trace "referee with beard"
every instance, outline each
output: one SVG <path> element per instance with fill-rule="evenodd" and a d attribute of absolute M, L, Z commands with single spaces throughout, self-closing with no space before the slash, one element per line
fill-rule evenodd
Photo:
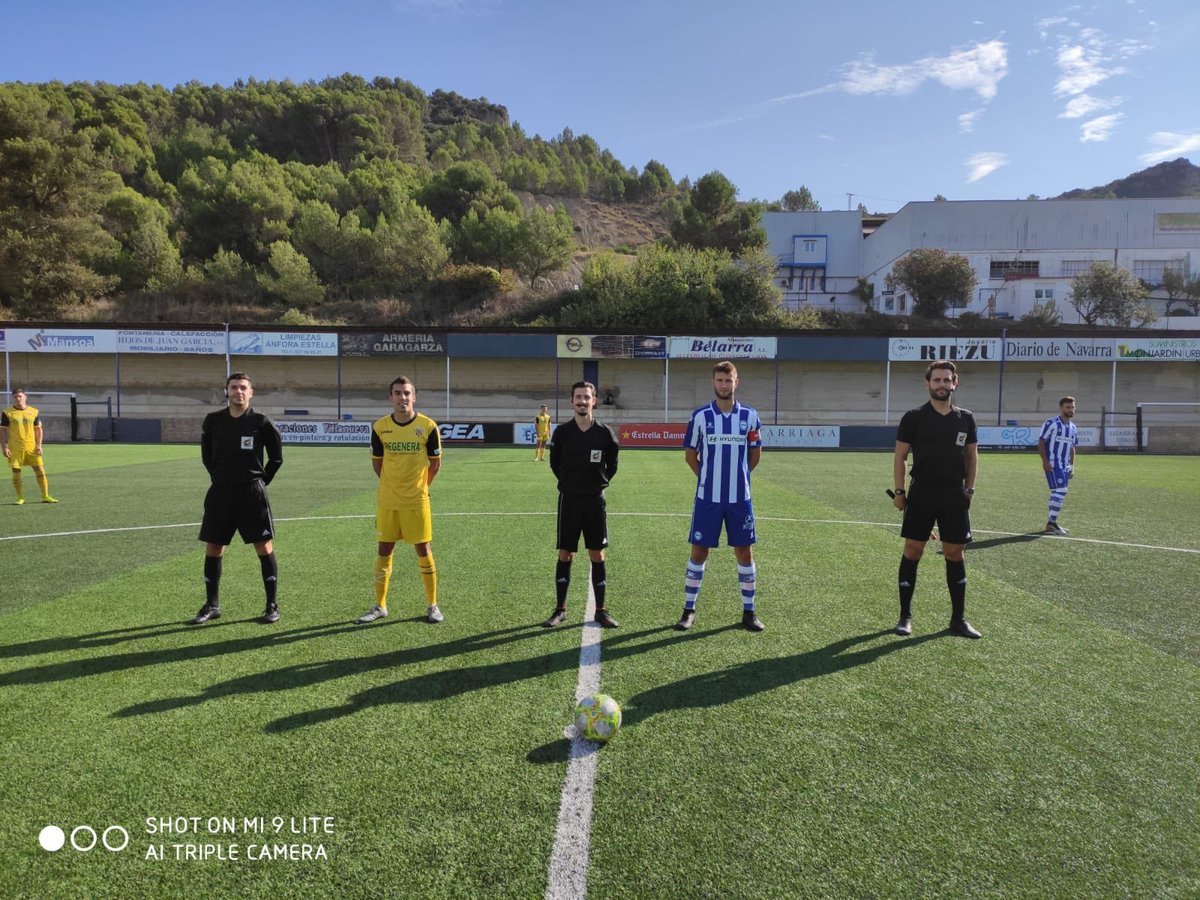
<path fill-rule="evenodd" d="M 898 429 L 894 455 L 894 506 L 904 512 L 901 534 L 905 541 L 899 572 L 900 617 L 894 632 L 905 637 L 912 634 L 911 604 L 916 582 L 917 569 L 935 522 L 940 532 L 952 609 L 949 631 L 956 636 L 977 639 L 982 635 L 965 618 L 966 576 L 964 558 L 965 545 L 972 540 L 969 511 L 976 478 L 978 457 L 976 424 L 971 411 L 954 406 L 951 400 L 959 382 L 955 363 L 940 359 L 930 364 L 925 373 L 930 402 L 904 413 Z M 906 494 L 904 486 L 907 457 L 912 452 L 911 483 Z"/>
<path fill-rule="evenodd" d="M 574 411 L 572 419 L 558 426 L 550 440 L 550 467 L 557 479 L 559 492 L 557 538 L 558 559 L 556 567 L 556 606 L 549 618 L 542 623 L 543 627 L 556 627 L 565 621 L 571 566 L 581 534 L 590 559 L 590 575 L 595 601 L 595 622 L 606 628 L 617 628 L 619 623 L 606 610 L 606 571 L 605 552 L 608 545 L 605 490 L 617 471 L 619 446 L 612 428 L 593 419 L 597 388 L 589 382 L 581 381 L 572 385 L 571 401 Z"/>
<path fill-rule="evenodd" d="M 225 389 L 228 408 L 207 415 L 202 425 L 201 446 L 202 461 L 211 478 L 211 485 L 206 495 L 199 539 L 206 543 L 204 570 L 206 601 L 190 624 L 198 625 L 220 617 L 219 592 L 223 556 L 235 533 L 240 534 L 244 542 L 253 545 L 259 558 L 267 603 L 260 621 L 269 624 L 280 619 L 276 598 L 278 569 L 273 547 L 274 526 L 266 487 L 283 464 L 282 439 L 279 429 L 267 416 L 252 409 L 253 388 L 249 375 L 239 372 L 228 376 Z"/>

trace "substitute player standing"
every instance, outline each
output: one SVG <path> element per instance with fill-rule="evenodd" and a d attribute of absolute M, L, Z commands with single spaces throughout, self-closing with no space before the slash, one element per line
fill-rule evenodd
<path fill-rule="evenodd" d="M 0 444 L 11 467 L 12 481 L 17 498 L 16 505 L 24 505 L 22 470 L 25 465 L 33 469 L 44 503 L 58 503 L 48 492 L 48 482 L 43 463 L 43 429 L 38 409 L 28 406 L 26 390 L 18 388 L 12 391 L 12 405 L 0 413 Z"/>
<path fill-rule="evenodd" d="M 208 414 L 203 421 L 201 439 L 201 459 L 212 480 L 204 502 L 204 512 L 199 538 L 206 543 L 204 570 L 207 600 L 190 623 L 197 625 L 220 617 L 219 592 L 223 556 L 235 533 L 240 534 L 244 542 L 253 544 L 259 559 L 266 597 L 262 622 L 271 624 L 280 618 L 277 602 L 278 565 L 273 547 L 274 528 L 267 487 L 283 463 L 282 439 L 279 430 L 269 417 L 252 409 L 250 403 L 254 393 L 249 375 L 240 372 L 228 375 L 225 391 L 229 403 L 225 409 Z"/>
<path fill-rule="evenodd" d="M 608 545 L 605 490 L 617 471 L 619 446 L 611 427 L 595 421 L 596 388 L 590 382 L 580 381 L 572 385 L 571 394 L 574 417 L 557 428 L 550 444 L 550 468 L 558 480 L 559 495 L 557 524 L 556 607 L 543 627 L 556 627 L 565 621 L 571 566 L 582 534 L 591 564 L 590 575 L 595 601 L 595 621 L 607 629 L 619 626 L 606 609 L 606 549 Z"/>
<path fill-rule="evenodd" d="M 550 438 L 551 428 L 551 420 L 547 406 L 543 404 L 540 408 L 540 412 L 535 418 L 536 445 L 535 454 L 535 461 L 545 460 L 545 449 Z"/>
<path fill-rule="evenodd" d="M 742 626 L 751 632 L 761 632 L 765 626 L 755 612 L 756 570 L 751 547 L 756 541 L 755 521 L 750 492 L 750 473 L 760 462 L 762 449 L 761 424 L 757 411 L 736 401 L 737 369 L 731 361 L 721 361 L 713 369 L 714 401 L 692 413 L 684 438 L 685 459 L 698 479 L 690 535 L 691 553 L 685 576 L 685 607 L 675 629 L 688 630 L 694 625 L 696 604 L 710 549 L 719 546 L 722 525 L 734 551 L 743 604 Z"/>
<path fill-rule="evenodd" d="M 377 420 L 372 426 L 371 441 L 372 464 L 378 478 L 376 524 L 378 545 L 374 569 L 375 605 L 355 621 L 362 625 L 388 616 L 387 597 L 393 566 L 393 553 L 396 542 L 402 541 L 414 546 L 426 601 L 426 620 L 431 623 L 443 622 L 444 617 L 438 606 L 436 564 L 431 550 L 432 528 L 429 488 L 441 467 L 440 435 L 436 422 L 415 410 L 416 387 L 407 376 L 399 376 L 388 387 L 394 412 Z"/>
<path fill-rule="evenodd" d="M 1075 397 L 1065 396 L 1059 402 L 1059 415 L 1046 420 L 1042 427 L 1038 444 L 1042 465 L 1050 491 L 1048 503 L 1048 518 L 1043 534 L 1065 535 L 1069 530 L 1059 524 L 1058 519 L 1064 504 L 1069 481 L 1073 476 L 1075 457 L 1075 449 L 1078 443 L 1077 426 L 1072 422 L 1076 409 Z"/>
<path fill-rule="evenodd" d="M 922 406 L 904 413 L 898 429 L 894 455 L 894 505 L 904 512 L 901 534 L 905 541 L 899 572 L 900 618 L 894 632 L 906 636 L 912 633 L 911 605 L 919 563 L 935 522 L 939 528 L 952 607 L 950 633 L 971 639 L 982 636 L 965 618 L 966 576 L 964 558 L 965 545 L 972 540 L 969 513 L 977 472 L 977 429 L 971 411 L 954 406 L 951 400 L 959 382 L 954 362 L 941 360 L 931 363 L 924 376 L 931 400 Z M 914 459 L 907 495 L 904 487 L 906 463 L 910 450 Z"/>

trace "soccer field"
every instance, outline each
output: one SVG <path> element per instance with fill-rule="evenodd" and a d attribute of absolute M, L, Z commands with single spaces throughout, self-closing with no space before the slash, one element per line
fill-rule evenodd
<path fill-rule="evenodd" d="M 610 493 L 609 607 L 622 626 L 600 637 L 600 687 L 624 705 L 623 730 L 592 757 L 590 828 L 569 833 L 591 897 L 1130 896 L 1197 897 L 1200 889 L 1200 467 L 1196 458 L 1081 455 L 1063 515 L 1070 537 L 1039 537 L 1047 491 L 1036 455 L 981 452 L 966 610 L 983 640 L 950 638 L 944 564 L 931 545 L 919 569 L 912 638 L 895 637 L 898 515 L 882 491 L 891 484 L 891 454 L 768 452 L 754 475 L 761 635 L 742 631 L 734 559 L 725 547 L 710 556 L 695 629 L 677 633 L 693 480 L 680 451 L 625 451 Z M 0 740 L 0 897 L 538 897 L 546 893 L 571 745 L 565 737 L 579 677 L 587 557 L 575 560 L 568 626 L 538 628 L 553 606 L 555 483 L 529 450 L 448 447 L 432 496 L 442 624 L 426 624 L 414 553 L 398 546 L 388 620 L 365 627 L 350 622 L 372 604 L 374 477 L 365 448 L 290 448 L 271 493 L 278 526 L 281 622 L 261 625 L 262 585 L 253 550 L 238 543 L 225 556 L 221 620 L 197 628 L 183 624 L 204 601 L 197 527 L 207 479 L 196 446 L 48 446 L 46 461 L 57 505 L 12 506 L 10 487 L 0 484 Z M 63 850 L 42 850 L 38 832 L 54 824 L 68 835 Z"/>

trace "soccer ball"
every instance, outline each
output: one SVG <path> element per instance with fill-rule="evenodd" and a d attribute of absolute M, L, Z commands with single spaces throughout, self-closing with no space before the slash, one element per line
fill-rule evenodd
<path fill-rule="evenodd" d="M 621 724 L 622 718 L 620 705 L 610 696 L 603 694 L 593 694 L 582 699 L 575 708 L 575 725 L 577 733 L 580 737 L 599 742 L 606 742 L 617 734 Z"/>

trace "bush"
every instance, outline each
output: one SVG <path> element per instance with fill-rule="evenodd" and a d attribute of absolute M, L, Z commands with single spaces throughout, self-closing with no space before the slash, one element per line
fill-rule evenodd
<path fill-rule="evenodd" d="M 445 307 L 455 308 L 468 302 L 477 302 L 502 288 L 503 280 L 501 273 L 494 268 L 472 264 L 447 265 L 430 284 L 427 294 L 427 299 Z"/>

